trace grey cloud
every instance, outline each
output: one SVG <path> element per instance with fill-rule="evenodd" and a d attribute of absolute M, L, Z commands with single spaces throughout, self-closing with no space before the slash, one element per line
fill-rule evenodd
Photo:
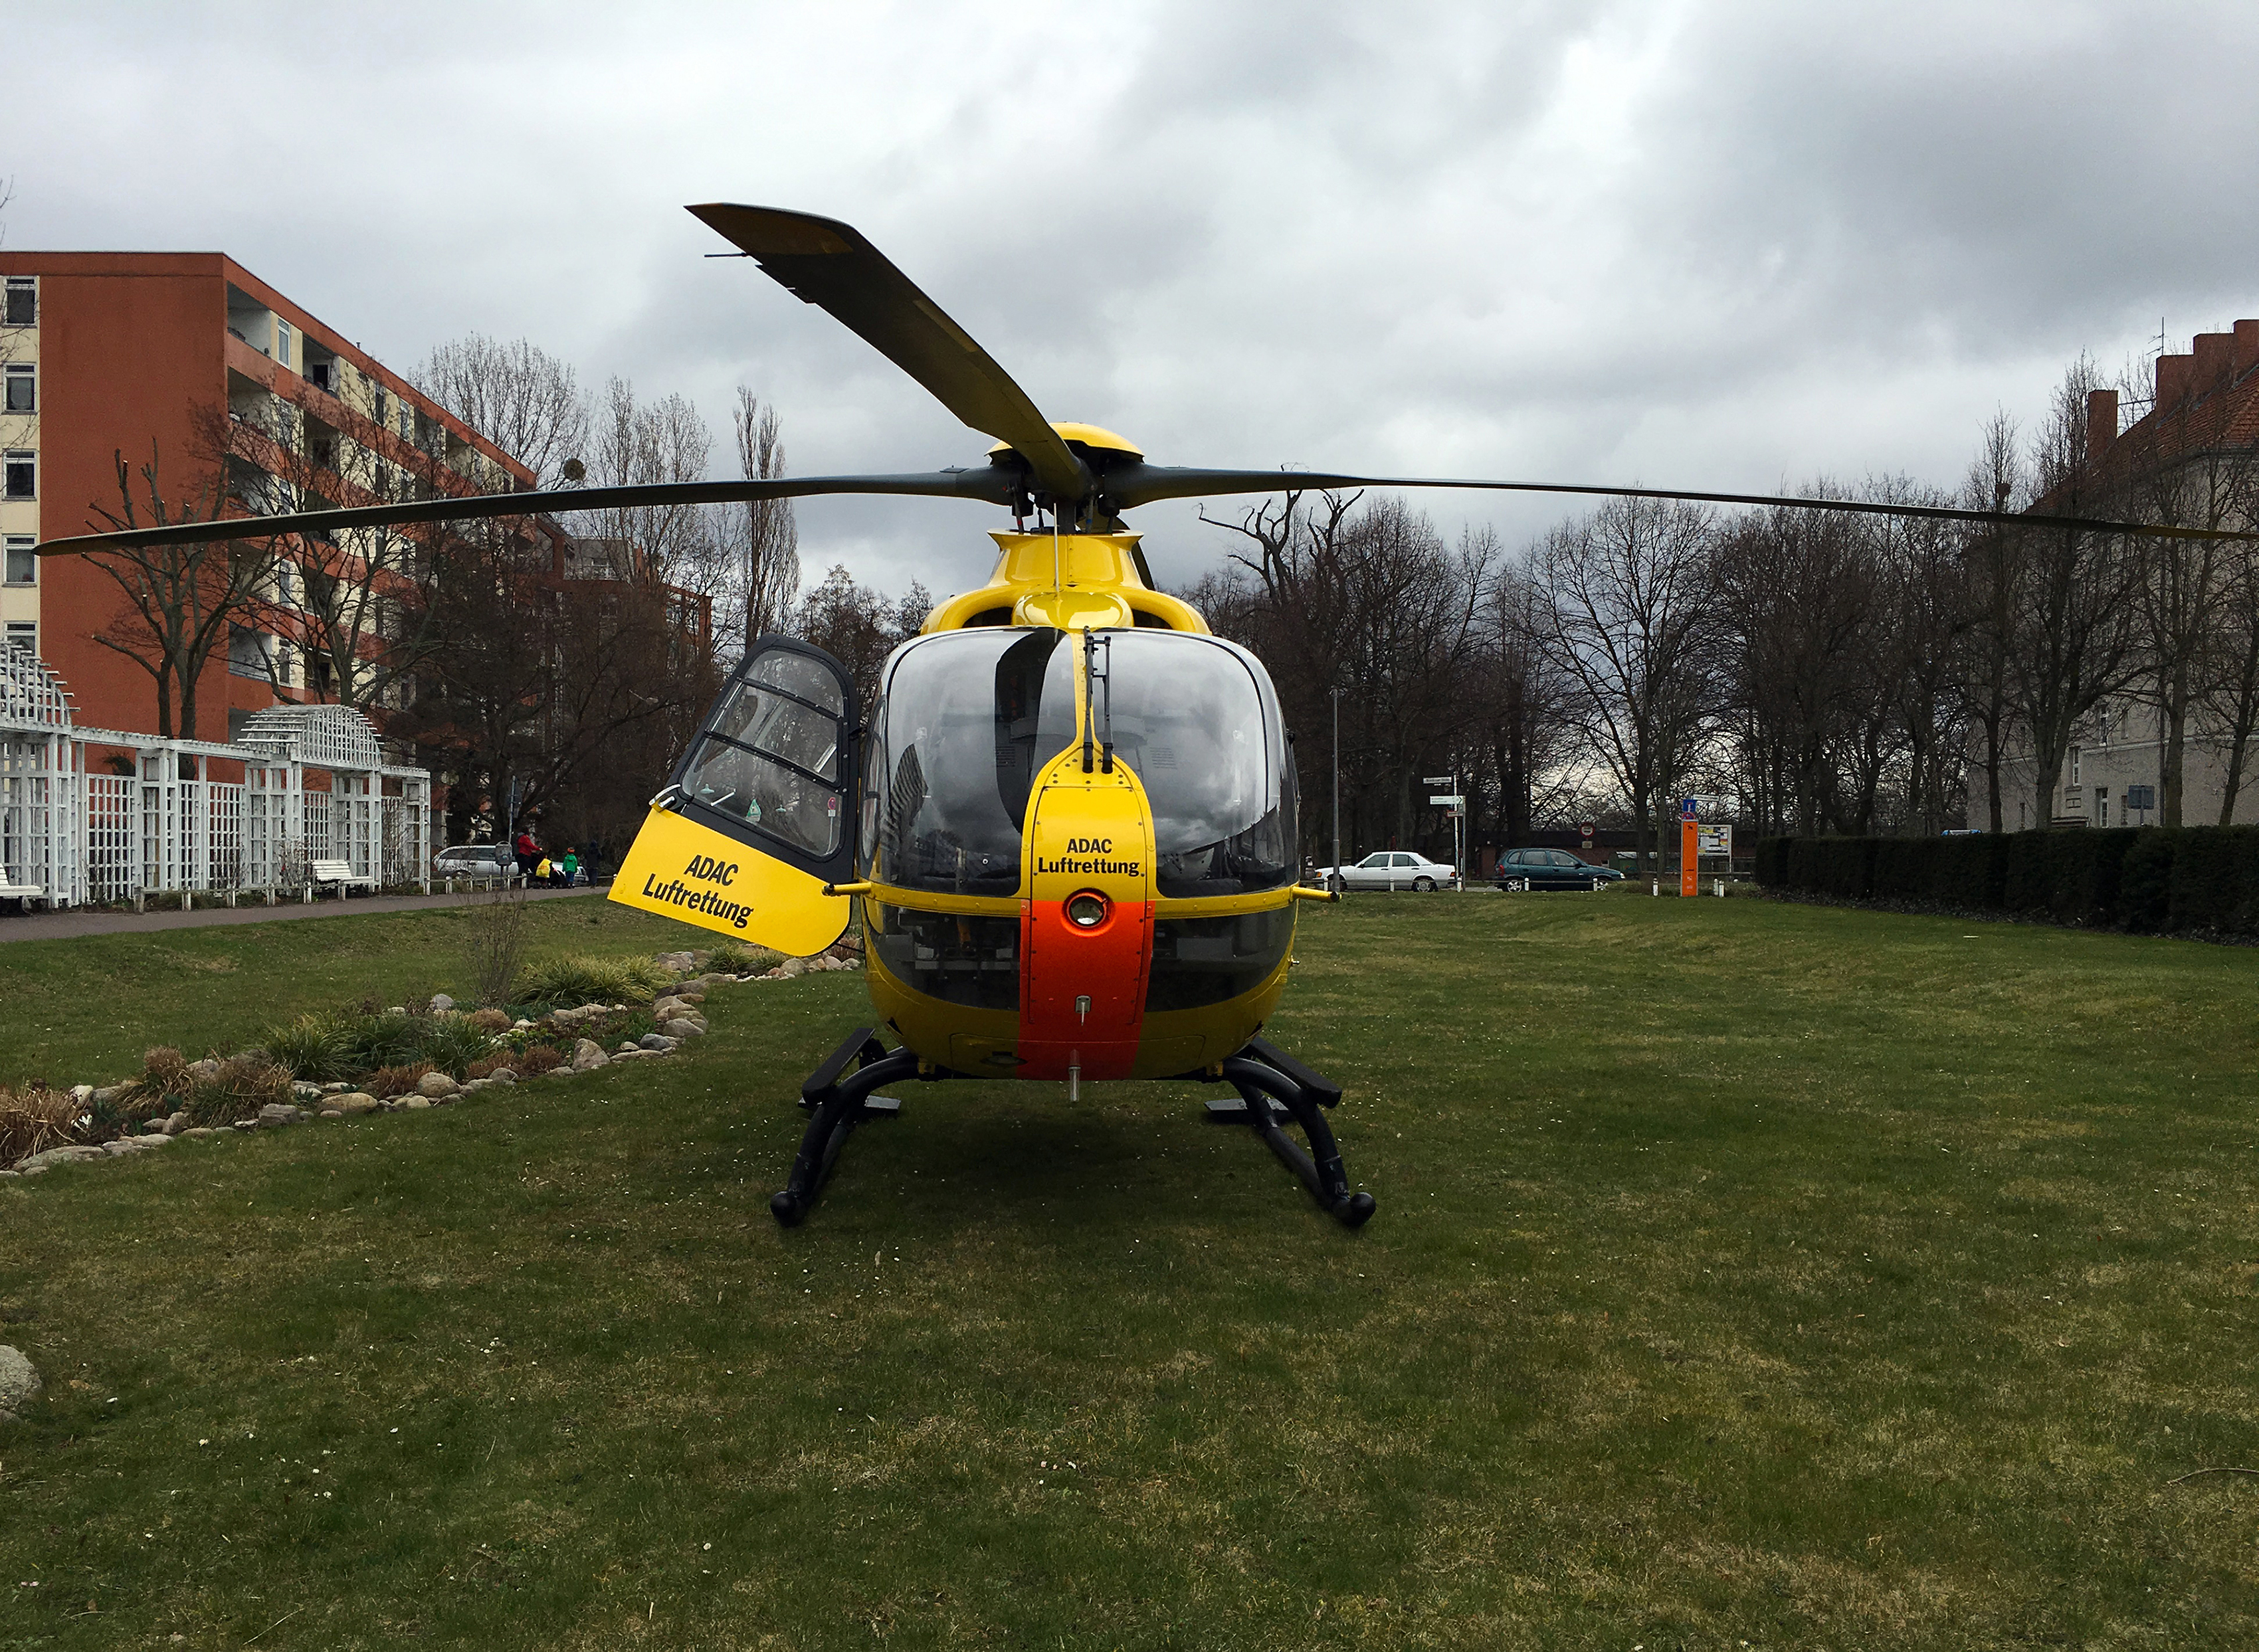
<path fill-rule="evenodd" d="M 382 21 L 276 4 L 114 12 L 55 7 L 11 20 L 21 58 L 58 66 L 16 95 L 9 246 L 220 246 L 397 365 L 468 329 L 531 337 L 581 367 L 693 395 L 718 426 L 740 381 L 779 403 L 795 469 L 810 472 L 977 462 L 984 447 L 859 342 L 722 251 L 681 203 L 720 196 L 802 206 L 854 221 L 990 347 L 1051 413 L 1122 429 L 1162 462 L 1274 464 L 1749 487 L 1898 469 L 1950 482 L 1994 405 L 2030 412 L 2079 349 L 2114 365 L 2166 320 L 2175 336 L 2259 310 L 2245 77 L 2259 22 L 2245 7 L 2026 4 L 1523 5 L 668 7 L 623 29 L 618 8 L 388 6 Z M 908 502 L 830 501 L 802 509 L 803 559 L 813 573 L 837 559 L 880 584 L 962 587 L 986 571 L 987 512 Z M 1158 569 L 1187 580 L 1223 555 L 1223 538 L 1175 505 L 1143 513 Z M 1423 499 L 1448 531 L 1473 516 L 1527 535 L 1566 506 Z"/>

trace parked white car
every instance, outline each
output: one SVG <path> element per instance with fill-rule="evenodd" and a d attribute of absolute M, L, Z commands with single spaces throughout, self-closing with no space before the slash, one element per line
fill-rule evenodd
<path fill-rule="evenodd" d="M 1348 890 L 1413 890 L 1422 892 L 1457 887 L 1457 875 L 1450 865 L 1436 863 L 1407 851 L 1376 851 L 1357 863 L 1344 866 L 1320 868 L 1316 875 L 1320 886 L 1337 893 Z"/>

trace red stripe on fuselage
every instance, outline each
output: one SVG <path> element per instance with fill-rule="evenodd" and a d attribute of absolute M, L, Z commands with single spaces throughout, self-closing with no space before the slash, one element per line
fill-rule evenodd
<path fill-rule="evenodd" d="M 1062 900 L 1022 901 L 1023 974 L 1016 1078 L 1065 1079 L 1074 1066 L 1084 1079 L 1129 1078 L 1135 1061 L 1141 1031 L 1151 951 L 1152 903 L 1113 902 L 1104 923 L 1087 930 L 1068 922 Z"/>

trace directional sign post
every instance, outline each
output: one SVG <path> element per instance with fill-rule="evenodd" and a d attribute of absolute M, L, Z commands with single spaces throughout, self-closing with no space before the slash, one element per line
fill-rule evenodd
<path fill-rule="evenodd" d="M 1464 830 L 1465 799 L 1459 790 L 1458 775 L 1422 777 L 1425 782 L 1433 786 L 1450 785 L 1452 791 L 1448 794 L 1429 796 L 1430 806 L 1448 808 L 1454 825 L 1455 860 L 1454 866 L 1455 877 L 1460 893 L 1465 893 L 1464 862 Z"/>
<path fill-rule="evenodd" d="M 1699 846 L 1698 800 L 1689 797 L 1681 800 L 1682 837 L 1680 895 L 1684 898 L 1699 898 Z"/>

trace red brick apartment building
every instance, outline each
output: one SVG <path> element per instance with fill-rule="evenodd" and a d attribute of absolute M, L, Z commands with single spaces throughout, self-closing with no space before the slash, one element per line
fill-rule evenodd
<path fill-rule="evenodd" d="M 517 490 L 532 486 L 532 474 L 343 337 L 222 253 L 0 252 L 0 373 L 5 379 L 0 438 L 5 458 L 0 530 L 6 542 L 0 615 L 5 644 L 37 653 L 71 688 L 80 725 L 154 733 L 157 700 L 150 675 L 94 638 L 123 609 L 121 590 L 99 567 L 79 557 L 34 558 L 33 545 L 105 526 L 96 508 L 119 509 L 116 454 L 138 472 L 155 451 L 169 502 L 196 500 L 214 469 L 207 433 L 220 409 L 258 438 L 238 444 L 226 490 L 245 501 L 270 498 L 260 466 L 324 478 L 321 496 L 300 488 L 305 509 L 378 503 L 366 481 L 399 495 Z M 282 701 L 329 698 L 306 661 L 240 625 L 198 676 L 199 738 L 224 741 L 255 711 Z"/>

